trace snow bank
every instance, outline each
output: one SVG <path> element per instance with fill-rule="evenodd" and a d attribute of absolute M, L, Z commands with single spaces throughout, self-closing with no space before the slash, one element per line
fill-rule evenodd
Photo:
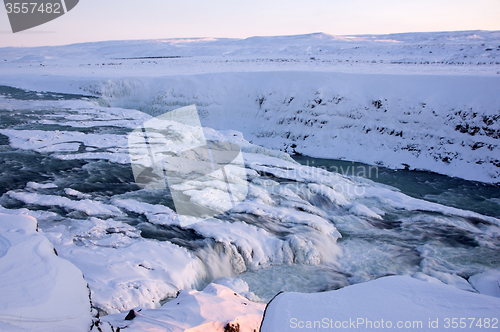
<path fill-rule="evenodd" d="M 252 37 L 244 39 L 207 38 L 110 41 L 51 47 L 21 48 L 0 48 L 0 57 L 4 60 L 0 64 L 4 79 L 0 79 L 0 84 L 19 86 L 35 90 L 56 91 L 80 94 L 78 82 L 81 77 L 93 80 L 112 77 L 159 76 L 170 74 L 187 74 L 258 71 L 307 71 L 364 73 L 418 73 L 456 75 L 473 74 L 493 76 L 497 74 L 499 55 L 497 51 L 499 45 L 500 33 L 496 31 L 475 31 L 436 32 L 378 35 L 334 36 L 322 33 L 291 36 Z M 58 81 L 46 76 L 60 76 Z M 38 78 L 26 80 L 27 75 Z M 61 79 L 69 81 L 63 85 Z"/>
<path fill-rule="evenodd" d="M 358 331 L 373 331 L 379 329 L 395 329 L 409 331 L 429 331 L 444 330 L 458 324 L 465 330 L 481 330 L 481 326 L 490 328 L 499 319 L 500 299 L 459 290 L 449 286 L 417 280 L 409 277 L 395 276 L 381 278 L 376 280 L 343 288 L 339 290 L 316 294 L 282 293 L 272 300 L 267 306 L 261 328 L 261 332 L 290 331 L 300 330 L 311 331 L 340 329 Z"/>
<path fill-rule="evenodd" d="M 0 331 L 44 331 L 57 332 L 78 331 L 85 332 L 89 330 L 92 324 L 91 308 L 89 298 L 89 290 L 80 270 L 69 262 L 57 256 L 51 243 L 42 235 L 37 232 L 37 223 L 35 219 L 27 216 L 17 216 L 0 214 Z"/>
<path fill-rule="evenodd" d="M 202 291 L 181 291 L 178 296 L 158 309 L 136 309 L 133 314 L 134 318 L 130 319 L 132 315 L 128 312 L 102 317 L 101 322 L 104 327 L 106 322 L 115 328 L 122 328 L 126 327 L 126 331 L 134 332 L 151 331 L 162 331 L 181 332 L 185 331 L 214 332 L 223 331 L 226 325 L 239 326 L 239 332 L 252 332 L 258 330 L 265 305 L 250 301 L 229 288 L 218 284 L 210 284 Z M 129 320 L 125 320 L 128 315 Z"/>

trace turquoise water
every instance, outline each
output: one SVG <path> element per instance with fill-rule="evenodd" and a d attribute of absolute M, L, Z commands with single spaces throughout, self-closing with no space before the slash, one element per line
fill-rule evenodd
<path fill-rule="evenodd" d="M 353 175 L 360 175 L 373 181 L 385 184 L 397 188 L 409 196 L 449 206 L 472 211 L 485 215 L 496 217 L 500 217 L 500 185 L 488 184 L 474 181 L 470 181 L 430 172 L 410 170 L 396 170 L 349 161 L 315 158 L 304 156 L 292 156 L 294 160 L 304 165 L 323 168 L 333 172 L 351 176 Z"/>

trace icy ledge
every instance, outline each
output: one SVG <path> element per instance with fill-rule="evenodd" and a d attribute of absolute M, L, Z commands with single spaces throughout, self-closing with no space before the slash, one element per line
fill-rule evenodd
<path fill-rule="evenodd" d="M 289 331 L 301 330 L 308 331 L 342 329 L 342 330 L 373 331 L 379 329 L 393 329 L 409 331 L 437 331 L 451 329 L 457 323 L 461 330 L 474 331 L 483 330 L 477 324 L 491 328 L 500 324 L 500 298 L 463 291 L 446 285 L 420 281 L 414 278 L 401 276 L 390 276 L 328 292 L 312 294 L 292 293 L 283 293 L 274 298 L 267 307 L 260 332 Z"/>
<path fill-rule="evenodd" d="M 68 261 L 58 257 L 55 252 L 54 248 L 47 238 L 37 232 L 37 221 L 31 217 L 0 214 L 0 331 L 30 331 L 71 332 L 89 331 L 92 324 L 91 306 L 89 296 L 89 290 L 80 270 Z"/>

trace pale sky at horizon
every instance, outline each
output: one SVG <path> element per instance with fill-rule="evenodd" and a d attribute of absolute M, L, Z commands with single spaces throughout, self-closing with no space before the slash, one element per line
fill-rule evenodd
<path fill-rule="evenodd" d="M 334 35 L 442 31 L 473 30 L 500 30 L 500 0 L 381 0 L 377 1 L 365 0 L 257 0 L 244 2 L 239 0 L 215 0 L 209 1 L 189 0 L 177 1 L 145 0 L 141 1 L 123 0 L 80 0 L 79 4 L 71 11 L 57 19 L 26 31 L 13 34 L 8 19 L 4 5 L 0 8 L 0 47 L 11 46 L 29 46 L 60 45 L 93 41 L 139 39 L 182 38 L 194 37 L 243 38 L 254 36 L 291 35 L 322 32 Z"/>

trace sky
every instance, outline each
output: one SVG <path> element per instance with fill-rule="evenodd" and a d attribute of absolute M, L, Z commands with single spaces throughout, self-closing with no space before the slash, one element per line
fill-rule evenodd
<path fill-rule="evenodd" d="M 0 47 L 13 46 L 32 46 L 61 45 L 93 41 L 200 37 L 233 38 L 244 38 L 253 36 L 292 35 L 322 32 L 334 35 L 369 34 L 378 34 L 410 32 L 477 30 L 500 30 L 500 0 L 316 0 L 207 0 L 203 1 L 195 0 L 172 1 L 168 0 L 80 0 L 75 8 L 61 17 L 37 27 L 13 35 L 9 22 L 5 7 L 0 5 Z"/>

